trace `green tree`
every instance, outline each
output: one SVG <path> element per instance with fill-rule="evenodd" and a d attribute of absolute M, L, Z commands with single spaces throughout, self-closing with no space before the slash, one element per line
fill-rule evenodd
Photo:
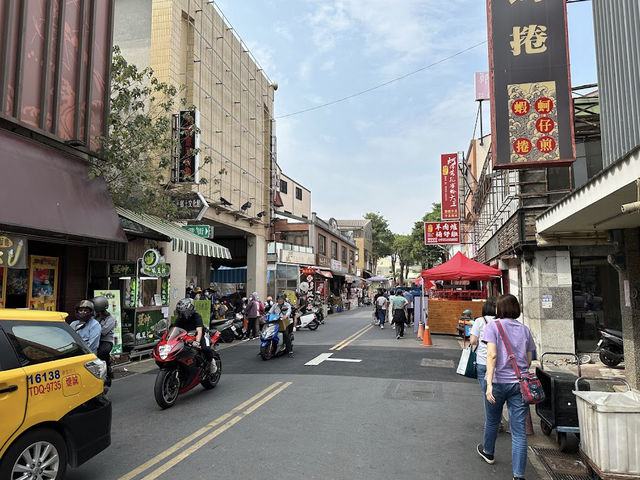
<path fill-rule="evenodd" d="M 100 138 L 101 148 L 100 157 L 91 161 L 91 174 L 105 179 L 115 204 L 136 211 L 170 218 L 176 214 L 176 207 L 169 192 L 191 187 L 172 183 L 169 178 L 172 155 L 172 137 L 171 118 L 179 109 L 190 110 L 179 98 L 181 90 L 172 85 L 159 81 L 151 68 L 138 69 L 135 65 L 128 63 L 121 53 L 119 47 L 114 46 L 112 60 L 110 110 L 108 121 L 108 136 Z M 208 157 L 204 157 L 200 168 L 212 160 Z M 201 153 L 194 149 L 190 155 Z M 199 183 L 207 183 L 203 178 Z"/>
<path fill-rule="evenodd" d="M 395 234 L 394 237 L 393 247 L 396 262 L 394 262 L 393 268 L 394 280 L 399 280 L 400 284 L 404 284 L 407 276 L 409 267 L 414 263 L 414 243 L 412 235 Z M 395 263 L 399 263 L 399 279 L 396 275 L 395 270 Z"/>
<path fill-rule="evenodd" d="M 372 224 L 373 239 L 372 254 L 374 265 L 377 265 L 377 261 L 381 258 L 385 257 L 393 253 L 393 242 L 394 238 L 389 226 L 388 222 L 383 216 L 378 213 L 370 212 L 364 215 L 365 219 L 371 220 Z"/>
<path fill-rule="evenodd" d="M 425 245 L 424 236 L 424 222 L 441 221 L 441 203 L 433 203 L 431 211 L 425 214 L 420 221 L 415 222 L 411 235 L 412 240 L 414 261 L 420 264 L 423 269 L 427 269 L 432 267 L 440 261 L 447 261 L 447 252 L 443 247 L 435 245 Z"/>

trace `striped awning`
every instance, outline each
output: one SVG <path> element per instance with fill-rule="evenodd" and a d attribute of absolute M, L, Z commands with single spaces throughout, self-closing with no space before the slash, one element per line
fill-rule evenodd
<path fill-rule="evenodd" d="M 226 259 L 231 259 L 231 255 L 229 249 L 204 238 L 198 236 L 168 221 L 155 216 L 136 213 L 120 207 L 116 207 L 117 213 L 122 217 L 168 237 L 171 239 L 172 247 L 173 251 L 183 252 L 188 254 L 195 255 Z"/>

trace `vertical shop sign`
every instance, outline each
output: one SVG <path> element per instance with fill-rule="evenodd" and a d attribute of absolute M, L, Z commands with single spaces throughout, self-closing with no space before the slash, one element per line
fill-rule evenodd
<path fill-rule="evenodd" d="M 179 136 L 179 154 L 178 177 L 178 182 L 198 183 L 199 179 L 199 132 L 200 118 L 198 109 L 180 111 Z"/>
<path fill-rule="evenodd" d="M 490 100 L 490 76 L 489 72 L 475 72 L 475 100 L 478 101 Z"/>
<path fill-rule="evenodd" d="M 460 243 L 460 222 L 425 222 L 425 245 L 442 244 L 456 244 Z"/>
<path fill-rule="evenodd" d="M 58 266 L 58 258 L 54 257 L 40 256 L 30 256 L 29 283 L 28 296 L 28 309 L 39 310 L 55 311 L 57 302 Z"/>
<path fill-rule="evenodd" d="M 568 165 L 575 160 L 572 104 L 569 75 L 569 60 L 566 4 L 564 0 L 487 0 L 492 104 L 492 147 L 494 168 L 537 168 Z"/>
<path fill-rule="evenodd" d="M 453 220 L 459 218 L 459 195 L 458 178 L 457 153 L 445 154 L 441 155 L 441 187 L 442 191 L 441 204 L 441 214 L 442 220 Z"/>
<path fill-rule="evenodd" d="M 116 322 L 114 330 L 114 343 L 110 354 L 117 355 L 122 354 L 122 322 L 121 307 L 120 290 L 94 290 L 94 297 L 99 296 L 103 296 L 107 299 L 109 304 L 108 309 L 109 313 L 115 318 Z"/>

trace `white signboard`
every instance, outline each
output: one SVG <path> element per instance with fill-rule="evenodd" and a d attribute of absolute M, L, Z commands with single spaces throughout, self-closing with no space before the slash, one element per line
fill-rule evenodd
<path fill-rule="evenodd" d="M 285 263 L 289 263 L 301 265 L 311 265 L 315 264 L 315 256 L 313 253 L 301 252 L 290 250 L 281 249 L 279 252 L 279 258 L 280 262 Z"/>
<path fill-rule="evenodd" d="M 542 298 L 542 308 L 545 309 L 551 309 L 553 305 L 552 299 L 552 295 L 543 295 Z"/>

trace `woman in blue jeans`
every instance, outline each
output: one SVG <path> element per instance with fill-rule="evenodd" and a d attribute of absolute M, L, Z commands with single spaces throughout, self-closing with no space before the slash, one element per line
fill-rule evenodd
<path fill-rule="evenodd" d="M 524 373 L 529 370 L 535 346 L 529 328 L 516 320 L 520 315 L 520 304 L 515 296 L 508 294 L 500 296 L 496 305 L 496 320 L 487 325 L 484 332 L 483 340 L 487 345 L 485 423 L 483 443 L 477 445 L 477 453 L 489 464 L 494 464 L 495 446 L 503 405 L 507 403 L 512 440 L 512 463 L 514 480 L 524 480 L 527 458 L 527 444 L 525 424 L 529 411 L 529 407 L 522 398 L 517 377 L 510 360 L 503 340 L 498 329 L 499 322 L 510 345 L 519 369 Z"/>
<path fill-rule="evenodd" d="M 476 363 L 477 377 L 483 392 L 483 398 L 486 392 L 486 381 L 485 377 L 486 371 L 486 366 L 487 344 L 483 341 L 484 335 L 484 331 L 487 325 L 494 320 L 496 313 L 495 299 L 488 299 L 483 306 L 482 311 L 482 315 L 475 320 L 470 333 L 470 345 L 477 346 L 476 351 Z"/>

